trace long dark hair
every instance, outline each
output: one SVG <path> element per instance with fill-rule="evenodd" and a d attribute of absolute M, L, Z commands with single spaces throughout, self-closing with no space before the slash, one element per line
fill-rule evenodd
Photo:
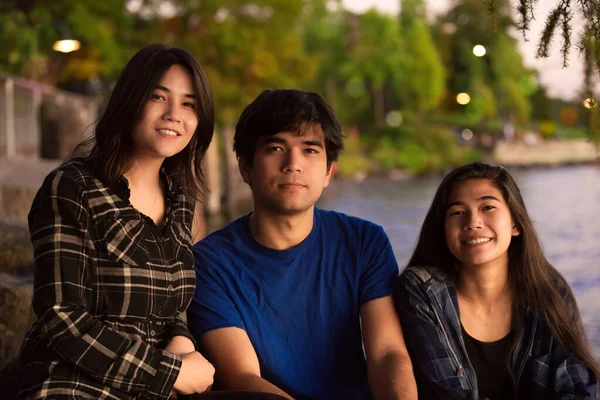
<path fill-rule="evenodd" d="M 195 58 L 184 49 L 166 46 L 161 44 L 153 44 L 143 48 L 134 55 L 124 68 L 114 88 L 104 112 L 97 123 L 93 136 L 78 146 L 76 151 L 93 146 L 91 153 L 102 157 L 102 166 L 103 180 L 110 185 L 115 184 L 119 177 L 127 171 L 131 164 L 133 151 L 132 132 L 143 117 L 145 107 L 160 80 L 172 65 L 181 65 L 190 73 L 197 102 L 198 125 L 190 142 L 180 153 L 166 159 L 163 165 L 169 174 L 177 175 L 185 195 L 198 200 L 206 188 L 202 165 L 203 158 L 212 138 L 214 127 L 214 107 L 209 84 L 205 73 Z"/>
<path fill-rule="evenodd" d="M 530 309 L 539 314 L 545 322 L 553 337 L 569 352 L 600 377 L 600 369 L 589 348 L 578 308 L 573 293 L 564 278 L 550 263 L 543 254 L 540 242 L 527 211 L 519 189 L 515 181 L 505 168 L 478 162 L 460 167 L 452 171 L 444 178 L 435 195 L 431 206 L 425 218 L 415 250 L 408 264 L 410 266 L 435 266 L 448 276 L 457 277 L 459 261 L 453 256 L 448 248 L 445 237 L 445 216 L 452 190 L 461 182 L 474 179 L 486 179 L 501 191 L 520 235 L 512 237 L 508 251 L 509 265 L 508 278 L 512 293 L 513 327 L 519 333 L 522 329 L 526 312 Z M 516 342 L 511 355 L 515 357 Z"/>

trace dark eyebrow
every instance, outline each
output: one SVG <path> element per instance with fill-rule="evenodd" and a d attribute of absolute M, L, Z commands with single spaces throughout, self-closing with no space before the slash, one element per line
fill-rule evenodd
<path fill-rule="evenodd" d="M 284 139 L 276 136 L 270 136 L 266 138 L 265 138 L 261 145 L 276 143 L 277 144 L 286 144 L 287 140 Z M 302 142 L 304 145 L 318 147 L 324 149 L 324 146 L 322 142 L 318 140 L 307 140 Z"/>
<path fill-rule="evenodd" d="M 283 139 L 278 137 L 272 136 L 268 136 L 262 141 L 261 145 L 276 143 L 277 144 L 285 144 L 286 142 L 287 141 Z"/>
<path fill-rule="evenodd" d="M 320 147 L 318 148 L 324 149 L 324 146 L 322 142 L 317 140 L 306 140 L 308 141 L 303 141 L 303 144 L 309 146 Z"/>
<path fill-rule="evenodd" d="M 488 196 L 490 195 L 486 196 L 483 196 L 477 199 L 478 201 L 493 200 L 499 202 L 501 201 L 497 198 L 493 196 Z M 454 206 L 463 206 L 466 204 L 460 201 L 454 201 L 449 203 L 447 208 L 450 208 Z"/>
<path fill-rule="evenodd" d="M 157 85 L 156 89 L 158 90 L 165 91 L 165 92 L 169 93 L 171 92 L 170 89 L 167 88 L 163 86 L 159 85 Z M 184 97 L 195 99 L 197 97 L 193 94 L 185 94 Z"/>

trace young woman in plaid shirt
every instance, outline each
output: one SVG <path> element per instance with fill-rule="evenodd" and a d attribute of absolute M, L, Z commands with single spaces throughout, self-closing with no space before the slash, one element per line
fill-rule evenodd
<path fill-rule="evenodd" d="M 205 391 L 212 384 L 214 369 L 196 349 L 194 340 L 179 315 L 186 309 L 194 293 L 195 281 L 192 250 L 192 225 L 195 201 L 199 199 L 203 188 L 202 159 L 213 135 L 213 104 L 206 76 L 193 56 L 184 50 L 152 44 L 140 50 L 129 62 L 121 74 L 103 115 L 96 126 L 92 149 L 87 156 L 73 158 L 48 175 L 34 200 L 29 216 L 29 227 L 35 255 L 35 274 L 33 307 L 38 319 L 28 333 L 21 350 L 22 369 L 19 399 L 79 398 L 122 399 L 167 398 L 173 393 L 191 394 Z"/>
<path fill-rule="evenodd" d="M 399 277 L 395 296 L 421 399 L 595 399 L 600 369 L 587 344 L 579 312 L 572 292 L 564 278 L 546 259 L 516 183 L 504 168 L 480 163 L 475 163 L 458 168 L 447 175 L 439 187 L 423 225 L 415 251 L 406 269 Z"/>

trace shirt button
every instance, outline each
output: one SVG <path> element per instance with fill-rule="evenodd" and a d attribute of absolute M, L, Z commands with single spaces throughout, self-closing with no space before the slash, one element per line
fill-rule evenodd
<path fill-rule="evenodd" d="M 150 333 L 151 336 L 155 336 L 156 332 L 153 330 L 151 330 Z"/>
<path fill-rule="evenodd" d="M 168 285 L 167 289 L 170 291 L 172 291 L 174 289 L 172 285 Z"/>

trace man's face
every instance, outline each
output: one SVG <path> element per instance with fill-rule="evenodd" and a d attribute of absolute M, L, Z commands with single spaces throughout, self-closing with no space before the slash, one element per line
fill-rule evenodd
<path fill-rule="evenodd" d="M 312 209 L 324 189 L 329 183 L 331 170 L 327 165 L 327 158 L 323 133 L 319 125 L 313 125 L 305 129 L 302 135 L 289 132 L 281 132 L 271 136 L 260 137 L 255 151 L 252 165 L 248 165 L 242 158 L 240 162 L 240 171 L 245 182 L 251 185 L 253 194 L 255 208 L 283 215 L 297 215 Z"/>

